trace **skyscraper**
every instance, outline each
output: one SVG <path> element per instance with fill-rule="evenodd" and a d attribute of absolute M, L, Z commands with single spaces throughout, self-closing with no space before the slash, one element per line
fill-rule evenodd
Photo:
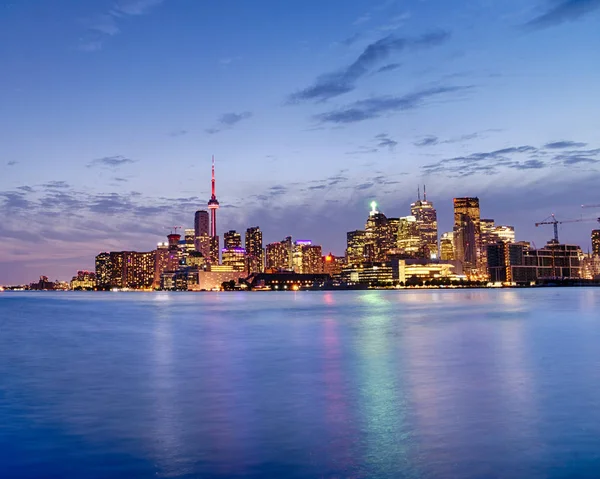
<path fill-rule="evenodd" d="M 95 261 L 95 269 L 96 285 L 99 290 L 109 289 L 111 284 L 111 271 L 110 254 L 105 252 L 100 254 L 96 256 Z"/>
<path fill-rule="evenodd" d="M 200 210 L 196 211 L 194 219 L 194 226 L 195 234 L 198 238 L 198 236 L 206 235 L 210 235 L 210 228 L 209 213 L 204 210 Z"/>
<path fill-rule="evenodd" d="M 441 260 L 446 261 L 451 261 L 455 260 L 454 243 L 454 232 L 447 232 L 442 234 L 440 245 L 440 256 Z"/>
<path fill-rule="evenodd" d="M 398 235 L 398 248 L 405 254 L 411 257 L 428 257 L 429 248 L 425 251 L 423 242 L 420 234 L 418 221 L 416 217 L 413 216 L 401 217 L 400 220 Z"/>
<path fill-rule="evenodd" d="M 366 232 L 362 230 L 355 231 L 347 232 L 347 234 L 346 262 L 350 265 L 359 265 L 365 263 L 365 252 Z"/>
<path fill-rule="evenodd" d="M 264 272 L 264 259 L 263 238 L 263 234 L 259 227 L 251 227 L 246 230 L 245 241 L 245 246 L 247 258 L 247 271 L 249 274 L 256 273 L 260 273 Z"/>
<path fill-rule="evenodd" d="M 241 235 L 234 230 L 230 230 L 224 234 L 224 249 L 228 249 L 241 248 L 242 246 Z"/>
<path fill-rule="evenodd" d="M 381 262 L 385 261 L 388 252 L 397 246 L 397 237 L 394 236 L 393 228 L 390 228 L 387 217 L 382 213 L 377 210 L 377 203 L 371 202 L 371 210 L 365 226 L 366 237 L 365 246 L 365 255 L 368 261 L 375 262 Z"/>
<path fill-rule="evenodd" d="M 598 256 L 600 256 L 600 230 L 593 230 L 591 236 L 592 245 L 592 249 L 593 255 Z"/>
<path fill-rule="evenodd" d="M 426 258 L 434 259 L 438 257 L 438 231 L 437 214 L 436 210 L 431 202 L 427 201 L 426 187 L 424 185 L 423 194 L 423 200 L 421 201 L 419 190 L 417 202 L 411 204 L 411 215 L 416 218 L 418 234 L 421 240 L 420 248 L 422 255 Z"/>
<path fill-rule="evenodd" d="M 292 256 L 292 250 L 291 237 L 286 237 L 283 241 L 266 245 L 266 258 L 265 262 L 266 269 L 271 269 L 281 271 L 290 271 L 293 269 Z"/>
<path fill-rule="evenodd" d="M 480 264 L 481 252 L 481 224 L 479 200 L 477 197 L 454 198 L 454 236 L 456 260 L 463 262 L 465 270 L 475 273 Z M 486 268 L 487 264 L 482 266 Z"/>

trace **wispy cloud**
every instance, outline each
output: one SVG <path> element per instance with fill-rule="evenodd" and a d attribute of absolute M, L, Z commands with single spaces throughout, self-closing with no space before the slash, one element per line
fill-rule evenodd
<path fill-rule="evenodd" d="M 557 141 L 555 142 L 547 143 L 544 148 L 553 149 L 557 149 L 578 148 L 583 148 L 587 146 L 587 143 L 578 142 L 572 141 Z"/>
<path fill-rule="evenodd" d="M 467 141 L 476 139 L 484 137 L 485 133 L 496 132 L 501 130 L 493 129 L 490 129 L 481 131 L 462 135 L 443 140 L 438 137 L 434 135 L 429 135 L 421 138 L 412 144 L 418 147 L 427 147 L 445 144 L 461 143 Z"/>
<path fill-rule="evenodd" d="M 314 101 L 321 102 L 349 92 L 355 89 L 357 80 L 368 74 L 371 70 L 384 61 L 394 53 L 406 50 L 412 50 L 422 48 L 428 48 L 443 44 L 451 37 L 447 31 L 440 31 L 426 34 L 416 38 L 398 37 L 394 35 L 388 35 L 375 42 L 368 45 L 353 63 L 338 71 L 322 75 L 310 86 L 290 95 L 288 99 L 289 103 L 296 103 L 304 101 Z"/>
<path fill-rule="evenodd" d="M 118 0 L 113 5 L 108 12 L 95 15 L 82 21 L 87 30 L 86 34 L 80 41 L 78 47 L 79 51 L 92 52 L 101 50 L 105 41 L 121 32 L 120 23 L 128 17 L 144 15 L 148 13 L 154 8 L 165 2 L 167 0 Z"/>
<path fill-rule="evenodd" d="M 235 113 L 236 112 L 225 113 L 218 118 L 216 125 L 212 127 L 205 130 L 208 134 L 215 134 L 225 129 L 229 129 L 240 122 L 250 118 L 253 116 L 253 112 L 246 111 L 245 112 Z"/>
<path fill-rule="evenodd" d="M 11 162 L 10 160 L 7 164 L 7 166 L 14 166 L 18 164 L 18 162 L 13 160 Z"/>
<path fill-rule="evenodd" d="M 179 137 L 187 135 L 189 133 L 187 130 L 183 129 L 177 129 L 179 130 L 174 130 L 169 133 L 169 136 L 174 137 Z"/>
<path fill-rule="evenodd" d="M 526 27 L 536 29 L 542 29 L 558 25 L 567 22 L 579 20 L 588 15 L 600 9 L 600 0 L 554 0 L 550 2 L 549 8 L 545 12 L 526 23 Z"/>
<path fill-rule="evenodd" d="M 373 119 L 388 113 L 415 109 L 426 105 L 428 101 L 436 97 L 444 96 L 468 91 L 474 87 L 470 86 L 441 86 L 425 89 L 401 96 L 381 96 L 355 102 L 345 107 L 316 115 L 315 120 L 322 123 L 347 124 Z"/>
<path fill-rule="evenodd" d="M 449 158 L 421 167 L 424 174 L 442 174 L 446 176 L 460 178 L 480 174 L 495 175 L 504 169 L 529 170 L 560 167 L 571 168 L 580 165 L 592 165 L 600 163 L 600 148 L 587 150 L 581 149 L 560 149 L 560 153 L 557 154 L 555 145 L 559 143 L 574 145 L 585 145 L 585 143 L 571 142 L 553 142 L 540 147 L 535 147 L 530 145 L 514 146 L 486 152 L 473 153 L 469 155 Z"/>
<path fill-rule="evenodd" d="M 100 166 L 104 166 L 112 168 L 116 168 L 124 165 L 129 164 L 135 163 L 135 160 L 119 155 L 113 156 L 100 158 L 92 160 L 87 166 L 89 167 Z"/>

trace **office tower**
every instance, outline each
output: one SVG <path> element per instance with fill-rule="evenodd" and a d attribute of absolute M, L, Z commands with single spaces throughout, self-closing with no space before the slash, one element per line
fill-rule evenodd
<path fill-rule="evenodd" d="M 454 232 L 447 232 L 442 234 L 440 245 L 440 256 L 441 260 L 446 261 L 451 261 L 455 260 L 454 243 Z"/>
<path fill-rule="evenodd" d="M 346 262 L 350 265 L 359 265 L 365 263 L 365 254 L 366 232 L 362 230 L 355 231 L 347 232 L 347 234 Z"/>
<path fill-rule="evenodd" d="M 323 273 L 328 274 L 332 277 L 339 277 L 341 274 L 343 269 L 346 264 L 345 257 L 343 256 L 339 257 L 335 256 L 331 253 L 327 254 L 329 255 L 323 257 Z"/>
<path fill-rule="evenodd" d="M 247 260 L 247 270 L 248 274 L 264 272 L 264 259 L 263 238 L 263 234 L 259 227 L 251 227 L 246 230 L 245 241 L 245 245 Z"/>
<path fill-rule="evenodd" d="M 373 262 L 382 262 L 386 260 L 388 252 L 397 246 L 397 238 L 394 236 L 393 231 L 389 226 L 387 217 L 382 213 L 377 210 L 377 203 L 371 202 L 371 210 L 365 226 L 366 237 L 365 246 L 365 255 L 367 260 Z"/>
<path fill-rule="evenodd" d="M 398 235 L 398 247 L 405 255 L 416 258 L 419 257 L 429 257 L 429 247 L 426 250 L 419 231 L 419 225 L 416 217 L 414 216 L 401 217 L 400 220 Z"/>
<path fill-rule="evenodd" d="M 507 226 L 501 225 L 503 226 L 496 226 L 494 229 L 494 235 L 500 240 L 506 243 L 515 243 L 515 230 L 513 226 Z"/>
<path fill-rule="evenodd" d="M 411 215 L 416 218 L 417 225 L 417 229 L 421 242 L 420 248 L 422 252 L 422 257 L 433 259 L 438 257 L 438 232 L 437 213 L 432 203 L 427 200 L 426 188 L 424 185 L 423 196 L 423 200 L 421 201 L 419 190 L 417 202 L 411 204 Z"/>
<path fill-rule="evenodd" d="M 220 260 L 219 249 L 220 240 L 219 242 L 219 236 L 211 236 L 209 242 L 209 262 L 213 265 L 218 265 Z"/>
<path fill-rule="evenodd" d="M 495 221 L 492 219 L 481 219 L 480 221 L 481 243 L 484 249 L 489 244 L 494 244 L 497 242 L 498 238 L 495 232 Z"/>
<path fill-rule="evenodd" d="M 164 242 L 158 244 L 157 248 L 154 252 L 155 258 L 155 266 L 153 282 L 153 287 L 157 290 L 160 286 L 161 275 L 166 271 L 170 271 L 169 270 L 171 259 L 171 254 L 169 250 L 169 244 Z"/>
<path fill-rule="evenodd" d="M 222 250 L 222 262 L 223 266 L 228 266 L 232 267 L 233 271 L 241 272 L 246 270 L 246 252 L 244 248 L 238 247 L 233 247 L 231 248 L 227 248 Z"/>
<path fill-rule="evenodd" d="M 454 243 L 455 259 L 461 262 L 466 273 L 467 272 L 474 273 L 477 268 L 478 255 L 477 242 L 476 227 L 474 222 L 470 216 L 466 214 L 460 214 L 454 228 Z"/>
<path fill-rule="evenodd" d="M 240 233 L 239 233 L 234 230 L 230 230 L 224 234 L 224 249 L 233 249 L 242 247 L 242 242 Z"/>
<path fill-rule="evenodd" d="M 215 161 L 213 155 L 212 162 L 212 169 L 211 192 L 211 197 L 208 203 L 208 208 L 210 211 L 211 218 L 210 225 L 210 236 L 213 238 L 217 237 L 217 211 L 219 208 L 219 203 L 216 197 L 216 190 L 215 167 Z M 217 243 L 217 249 L 218 247 L 218 241 Z"/>
<path fill-rule="evenodd" d="M 266 269 L 269 269 L 281 271 L 290 271 L 293 269 L 292 258 L 291 237 L 287 237 L 283 241 L 266 245 Z"/>
<path fill-rule="evenodd" d="M 591 235 L 592 247 L 592 252 L 594 256 L 600 256 L 600 230 L 593 230 Z"/>
<path fill-rule="evenodd" d="M 475 272 L 480 264 L 481 252 L 481 225 L 479 199 L 475 197 L 471 198 L 454 198 L 454 235 L 456 260 L 461 261 L 466 271 Z M 482 266 L 486 269 L 486 264 Z"/>
<path fill-rule="evenodd" d="M 293 245 L 292 250 L 292 263 L 293 271 L 297 273 L 302 273 L 302 259 L 304 251 L 304 247 L 312 245 L 312 241 L 308 240 L 296 240 Z"/>
<path fill-rule="evenodd" d="M 196 236 L 210 235 L 210 231 L 209 224 L 210 226 L 209 217 L 209 213 L 204 210 L 196 211 L 194 219 L 194 231 Z"/>
<path fill-rule="evenodd" d="M 96 287 L 101 290 L 109 289 L 111 284 L 111 269 L 110 254 L 105 252 L 96 256 L 95 261 L 95 265 Z"/>
<path fill-rule="evenodd" d="M 196 249 L 195 233 L 195 229 L 185 229 L 184 234 L 184 241 L 183 248 L 185 253 L 188 254 L 195 251 Z"/>

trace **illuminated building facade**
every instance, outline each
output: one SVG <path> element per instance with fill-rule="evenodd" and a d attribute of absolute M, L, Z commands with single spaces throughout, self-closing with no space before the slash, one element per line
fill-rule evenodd
<path fill-rule="evenodd" d="M 515 228 L 512 226 L 506 226 L 502 225 L 494 227 L 494 233 L 497 238 L 502 241 L 508 243 L 515 243 Z"/>
<path fill-rule="evenodd" d="M 211 236 L 209 242 L 209 260 L 211 264 L 218 265 L 220 261 L 219 248 L 219 242 L 220 244 L 219 236 Z"/>
<path fill-rule="evenodd" d="M 188 254 L 194 251 L 195 251 L 195 230 L 193 229 L 185 229 L 184 240 L 183 248 L 184 252 Z"/>
<path fill-rule="evenodd" d="M 438 258 L 438 231 L 437 212 L 432 203 L 428 201 L 425 186 L 424 189 L 424 196 L 422 202 L 419 193 L 417 202 L 411 204 L 411 215 L 416 218 L 418 234 L 421 242 L 420 247 L 422 257 L 433 259 Z"/>
<path fill-rule="evenodd" d="M 125 287 L 124 276 L 123 272 L 124 270 L 124 252 L 110 252 L 110 288 L 121 288 Z"/>
<path fill-rule="evenodd" d="M 358 265 L 349 265 L 341 271 L 341 279 L 346 282 L 352 284 L 362 284 L 370 286 L 392 285 L 393 279 L 392 267 L 387 263 L 365 263 Z"/>
<path fill-rule="evenodd" d="M 347 232 L 347 234 L 346 262 L 350 265 L 357 265 L 365 262 L 366 231 L 361 230 Z"/>
<path fill-rule="evenodd" d="M 382 213 L 377 210 L 377 204 L 373 201 L 370 206 L 372 208 L 366 223 L 365 230 L 366 234 L 365 247 L 365 256 L 367 261 L 372 262 L 382 262 L 386 260 L 388 252 L 397 246 L 397 238 L 394 234 L 393 228 L 390 228 L 387 217 Z"/>
<path fill-rule="evenodd" d="M 70 289 L 75 290 L 93 290 L 96 286 L 96 276 L 94 272 L 84 271 L 78 271 L 77 275 L 73 277 L 70 283 Z"/>
<path fill-rule="evenodd" d="M 208 236 L 210 235 L 210 230 L 209 226 L 210 224 L 209 217 L 209 213 L 204 210 L 196 211 L 194 218 L 194 232 L 197 237 L 205 235 Z"/>
<path fill-rule="evenodd" d="M 97 289 L 101 290 L 105 290 L 110 288 L 111 282 L 111 269 L 110 254 L 106 252 L 96 255 L 95 262 L 95 269 L 96 285 Z"/>
<path fill-rule="evenodd" d="M 263 235 L 259 227 L 251 227 L 246 230 L 245 241 L 245 245 L 247 260 L 247 272 L 248 274 L 264 272 L 264 262 Z"/>
<path fill-rule="evenodd" d="M 152 287 L 154 279 L 155 269 L 155 252 L 124 252 L 124 259 L 123 282 L 125 287 L 133 289 L 146 289 Z"/>
<path fill-rule="evenodd" d="M 230 230 L 224 234 L 224 249 L 232 249 L 241 248 L 242 246 L 241 234 L 234 230 Z"/>
<path fill-rule="evenodd" d="M 342 270 L 346 265 L 345 256 L 338 257 L 334 256 L 331 252 L 327 256 L 323 256 L 322 261 L 322 272 L 332 277 L 340 277 Z"/>
<path fill-rule="evenodd" d="M 443 233 L 440 241 L 440 259 L 444 261 L 451 261 L 455 260 L 454 245 L 454 232 L 447 232 Z"/>
<path fill-rule="evenodd" d="M 463 263 L 465 271 L 475 273 L 480 263 L 481 251 L 481 224 L 479 198 L 475 197 L 468 197 L 464 198 L 454 198 L 454 227 L 455 259 Z"/>
<path fill-rule="evenodd" d="M 231 267 L 233 271 L 246 271 L 246 249 L 239 247 L 232 247 L 234 248 L 222 249 L 222 265 Z"/>
<path fill-rule="evenodd" d="M 287 237 L 282 242 L 268 244 L 266 248 L 266 256 L 265 265 L 267 270 L 284 271 L 291 271 L 293 267 L 292 250 L 291 237 Z"/>
<path fill-rule="evenodd" d="M 600 256 L 600 230 L 593 230 L 591 234 L 592 250 L 592 254 L 595 256 Z"/>
<path fill-rule="evenodd" d="M 299 273 L 304 274 L 319 274 L 323 273 L 322 254 L 322 249 L 320 245 L 305 244 L 299 246 L 300 254 L 300 261 L 298 266 L 298 270 L 296 270 L 296 265 L 294 265 L 294 270 Z"/>
<path fill-rule="evenodd" d="M 419 259 L 405 259 L 393 260 L 391 264 L 393 275 L 393 279 L 401 283 L 406 283 L 411 280 L 425 281 L 444 278 L 451 279 L 459 279 L 455 273 L 455 265 L 437 260 L 432 260 L 428 258 L 421 258 Z"/>
<path fill-rule="evenodd" d="M 420 234 L 417 218 L 413 216 L 408 216 L 400 218 L 397 246 L 399 250 L 408 256 L 416 258 L 417 257 L 425 257 L 424 243 Z"/>

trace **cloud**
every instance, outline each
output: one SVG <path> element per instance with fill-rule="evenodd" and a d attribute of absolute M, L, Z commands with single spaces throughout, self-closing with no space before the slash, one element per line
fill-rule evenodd
<path fill-rule="evenodd" d="M 357 18 L 352 24 L 352 25 L 356 26 L 361 25 L 370 21 L 371 19 L 371 15 L 368 13 L 365 14 Z"/>
<path fill-rule="evenodd" d="M 388 35 L 367 46 L 356 60 L 346 67 L 338 71 L 322 75 L 311 86 L 289 95 L 288 103 L 296 103 L 304 101 L 313 101 L 322 102 L 349 92 L 355 89 L 357 81 L 394 53 L 422 48 L 428 48 L 440 45 L 449 40 L 450 34 L 445 31 L 441 31 L 426 34 L 416 38 L 398 37 L 394 35 Z"/>
<path fill-rule="evenodd" d="M 362 34 L 358 33 L 356 33 L 348 37 L 340 42 L 342 45 L 347 46 L 347 47 L 352 45 L 362 38 Z"/>
<path fill-rule="evenodd" d="M 578 142 L 572 141 L 557 141 L 555 142 L 547 143 L 547 144 L 543 146 L 548 149 L 556 149 L 577 148 L 582 148 L 587 146 L 587 143 Z"/>
<path fill-rule="evenodd" d="M 7 166 L 14 166 L 18 164 L 18 162 L 13 160 L 11 162 L 10 160 L 7 164 Z"/>
<path fill-rule="evenodd" d="M 379 68 L 376 72 L 377 73 L 385 73 L 397 70 L 403 65 L 400 63 L 392 63 L 383 66 Z"/>
<path fill-rule="evenodd" d="M 568 168 L 577 168 L 577 165 L 592 165 L 600 162 L 600 149 L 584 150 L 580 149 L 564 150 L 557 154 L 547 145 L 538 148 L 530 145 L 514 146 L 486 152 L 473 153 L 469 155 L 444 159 L 435 163 L 429 164 L 422 167 L 422 173 L 427 174 L 442 174 L 446 176 L 461 178 L 478 174 L 496 175 L 503 169 L 526 170 L 536 170 L 559 167 Z M 585 145 L 584 143 L 568 142 L 560 142 L 569 145 Z"/>
<path fill-rule="evenodd" d="M 42 185 L 43 188 L 50 189 L 65 189 L 70 188 L 70 185 L 65 181 L 60 180 L 62 181 L 50 181 Z"/>
<path fill-rule="evenodd" d="M 169 136 L 174 137 L 178 137 L 187 135 L 189 133 L 188 131 L 183 129 L 179 129 L 179 130 L 170 131 Z"/>
<path fill-rule="evenodd" d="M 422 147 L 433 146 L 439 144 L 439 138 L 436 136 L 427 136 L 414 143 L 414 145 L 418 147 Z"/>
<path fill-rule="evenodd" d="M 383 133 L 378 135 L 374 138 L 377 140 L 377 146 L 381 148 L 387 148 L 391 150 L 393 150 L 398 144 L 398 142 L 390 138 L 388 134 Z"/>
<path fill-rule="evenodd" d="M 555 3 L 549 10 L 526 23 L 526 27 L 534 29 L 541 29 L 559 25 L 566 22 L 576 21 L 597 10 L 600 9 L 600 0 L 559 0 L 551 3 Z"/>
<path fill-rule="evenodd" d="M 412 110 L 426 105 L 427 101 L 436 97 L 468 91 L 474 87 L 471 86 L 448 86 L 444 87 L 434 87 L 418 91 L 401 96 L 381 96 L 355 102 L 343 108 L 316 115 L 314 119 L 321 123 L 348 124 L 372 119 L 380 117 L 385 114 L 400 111 Z"/>
<path fill-rule="evenodd" d="M 116 155 L 118 156 L 105 157 L 92 160 L 87 166 L 90 167 L 101 165 L 99 166 L 105 166 L 113 168 L 116 168 L 124 165 L 129 164 L 135 163 L 135 160 L 130 159 L 120 155 Z"/>
<path fill-rule="evenodd" d="M 106 40 L 120 33 L 121 31 L 119 24 L 122 19 L 131 16 L 140 16 L 148 13 L 154 8 L 165 2 L 167 0 L 117 0 L 107 13 L 100 13 L 82 21 L 88 31 L 80 40 L 78 47 L 79 51 L 90 52 L 95 52 L 101 50 Z"/>
<path fill-rule="evenodd" d="M 442 140 L 438 137 L 434 135 L 430 135 L 423 137 L 419 140 L 413 143 L 416 147 L 426 147 L 439 145 L 444 144 L 448 144 L 459 143 L 470 140 L 477 139 L 482 137 L 484 133 L 501 131 L 499 130 L 490 129 L 482 131 L 466 134 L 444 140 Z"/>
<path fill-rule="evenodd" d="M 232 112 L 228 113 L 225 113 L 218 118 L 216 125 L 212 127 L 205 130 L 207 134 L 215 134 L 225 129 L 229 129 L 238 123 L 244 120 L 251 118 L 254 113 L 247 111 L 239 113 Z"/>

